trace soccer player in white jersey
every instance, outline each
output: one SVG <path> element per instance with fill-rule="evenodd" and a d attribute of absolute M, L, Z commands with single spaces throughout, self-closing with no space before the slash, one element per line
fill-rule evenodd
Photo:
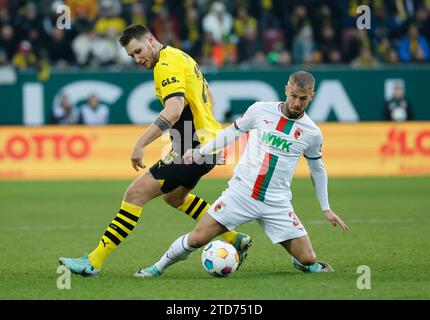
<path fill-rule="evenodd" d="M 249 139 L 245 150 L 226 189 L 192 231 L 178 238 L 157 263 L 147 269 L 142 269 L 134 274 L 138 277 L 150 277 L 159 276 L 171 265 L 181 260 L 185 260 L 192 252 L 210 242 L 213 238 L 246 222 L 257 220 L 272 243 L 279 243 L 291 254 L 294 267 L 304 272 L 329 272 L 334 270 L 328 263 L 317 260 L 309 237 L 304 227 L 294 212 L 291 202 L 292 196 L 290 186 L 294 171 L 302 154 L 307 160 L 316 194 L 325 218 L 334 226 L 339 225 L 342 230 L 348 230 L 347 224 L 335 213 L 330 208 L 327 187 L 327 174 L 321 158 L 322 135 L 320 130 L 304 111 L 314 95 L 314 78 L 309 72 L 299 71 L 290 75 L 288 83 L 285 88 L 286 102 L 258 102 L 249 107 L 244 115 L 220 133 L 201 149 L 190 149 L 182 156 L 185 164 L 202 161 L 203 157 L 219 149 L 223 148 L 243 134 L 249 131 Z"/>

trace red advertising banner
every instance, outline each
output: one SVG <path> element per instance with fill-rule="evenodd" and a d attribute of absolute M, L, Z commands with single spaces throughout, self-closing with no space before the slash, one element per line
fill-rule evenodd
<path fill-rule="evenodd" d="M 5 126 L 0 128 L 0 180 L 35 180 L 62 179 L 131 179 L 140 174 L 132 168 L 129 160 L 134 143 L 145 128 L 141 126 L 113 126 L 97 127 L 75 126 L 17 127 Z M 323 160 L 330 176 L 344 177 L 361 176 L 405 176 L 430 175 L 430 122 L 390 123 L 361 123 L 352 124 L 326 123 L 319 125 L 323 133 Z M 230 178 L 236 162 L 246 143 L 246 135 L 240 141 L 226 149 L 228 164 L 224 166 L 218 166 L 205 177 Z M 165 135 L 146 148 L 144 162 L 148 168 L 170 150 L 170 138 Z M 296 176 L 309 176 L 306 162 L 302 158 L 296 171 Z"/>

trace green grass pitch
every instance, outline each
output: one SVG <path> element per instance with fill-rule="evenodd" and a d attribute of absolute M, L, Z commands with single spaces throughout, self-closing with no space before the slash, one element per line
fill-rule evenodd
<path fill-rule="evenodd" d="M 83 278 L 73 275 L 71 279 L 71 289 L 59 290 L 56 285 L 59 276 L 56 272 L 60 256 L 75 257 L 91 251 L 97 244 L 106 227 L 115 215 L 129 181 L 0 182 L 0 299 L 257 299 L 430 299 L 430 177 L 415 178 L 383 178 L 329 179 L 329 191 L 332 208 L 350 225 L 350 231 L 345 233 L 331 226 L 323 217 L 309 179 L 293 179 L 293 205 L 311 237 L 318 258 L 331 263 L 336 272 L 329 274 L 303 274 L 292 267 L 290 257 L 279 245 L 272 245 L 255 221 L 242 226 L 240 230 L 252 235 L 254 241 L 247 260 L 240 270 L 227 278 L 214 278 L 205 272 L 200 263 L 201 249 L 188 260 L 173 266 L 159 279 L 137 279 L 132 276 L 137 269 L 155 262 L 177 236 L 188 232 L 194 225 L 193 220 L 169 207 L 158 198 L 146 205 L 137 227 L 105 264 L 102 274 L 97 278 Z M 226 180 L 211 180 L 203 179 L 194 192 L 209 202 L 214 201 L 226 186 Z M 361 265 L 369 266 L 371 271 L 371 289 L 359 290 L 356 285 L 359 275 L 356 268 Z"/>

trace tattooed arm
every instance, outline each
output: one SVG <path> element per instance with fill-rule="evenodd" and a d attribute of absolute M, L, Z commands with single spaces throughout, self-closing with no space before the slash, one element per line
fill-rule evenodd
<path fill-rule="evenodd" d="M 149 144 L 162 135 L 163 132 L 171 128 L 179 119 L 183 110 L 184 106 L 184 97 L 180 96 L 175 96 L 168 98 L 165 102 L 165 107 L 160 113 L 156 119 L 142 134 L 138 139 L 134 147 L 131 157 L 132 167 L 137 171 L 141 168 L 145 168 L 143 162 L 144 148 Z"/>

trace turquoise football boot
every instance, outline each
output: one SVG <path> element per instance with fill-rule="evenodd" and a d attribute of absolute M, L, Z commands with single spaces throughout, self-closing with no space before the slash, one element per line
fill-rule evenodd
<path fill-rule="evenodd" d="M 60 264 L 66 266 L 72 273 L 77 274 L 84 276 L 97 276 L 100 272 L 102 270 L 94 268 L 88 258 L 88 256 L 84 256 L 80 258 L 67 258 L 61 257 L 59 260 Z"/>
<path fill-rule="evenodd" d="M 322 272 L 334 272 L 334 269 L 332 268 L 330 264 L 326 263 L 327 262 L 318 261 L 311 265 L 307 266 L 306 266 L 302 264 L 297 260 L 293 257 L 292 258 L 292 263 L 295 268 L 303 272 L 313 273 Z"/>
<path fill-rule="evenodd" d="M 155 265 L 152 266 L 144 269 L 142 269 L 138 270 L 134 275 L 135 277 L 142 278 L 152 278 L 159 277 L 161 276 L 161 272 L 159 271 Z"/>

